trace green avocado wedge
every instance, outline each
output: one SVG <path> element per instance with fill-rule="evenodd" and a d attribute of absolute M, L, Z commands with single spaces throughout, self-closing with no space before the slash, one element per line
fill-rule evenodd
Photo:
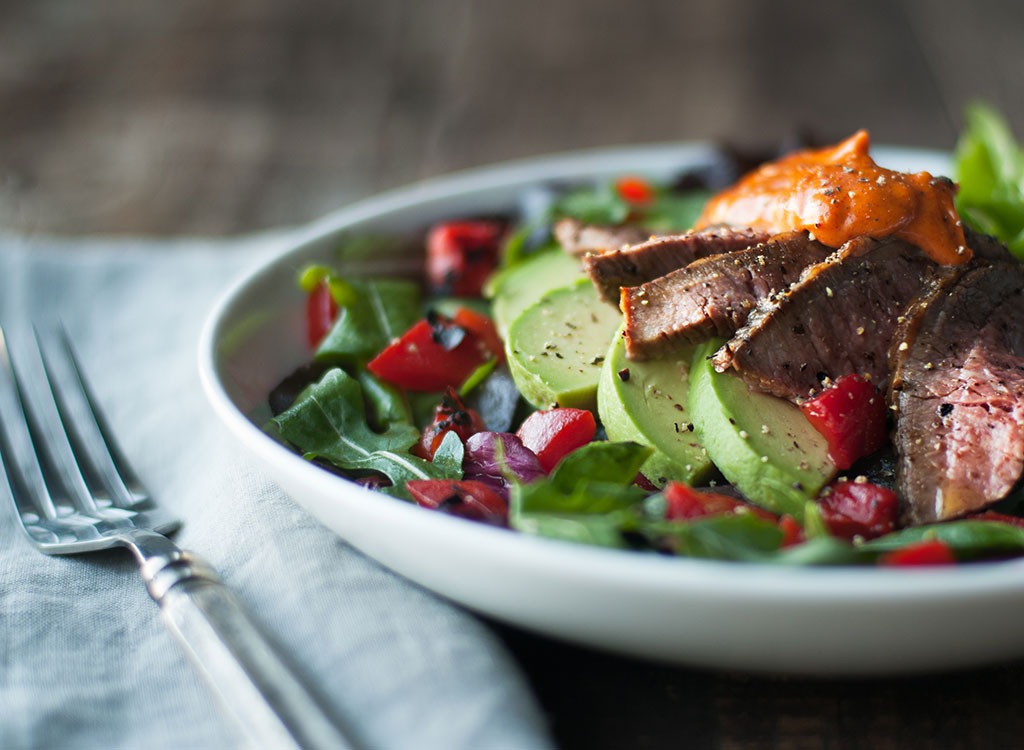
<path fill-rule="evenodd" d="M 556 248 L 541 251 L 520 263 L 500 271 L 490 278 L 484 290 L 485 296 L 491 299 L 493 318 L 499 333 L 503 338 L 507 336 L 510 325 L 519 315 L 547 292 L 573 283 L 582 277 L 581 261 Z"/>
<path fill-rule="evenodd" d="M 692 485 L 705 482 L 714 468 L 707 452 L 697 438 L 688 412 L 689 372 L 694 347 L 688 347 L 670 356 L 646 361 L 632 361 L 627 358 L 621 327 L 612 342 L 605 360 L 597 392 L 597 409 L 610 441 L 633 441 L 653 448 L 653 452 L 641 468 L 641 473 L 657 486 L 662 487 L 670 480 L 682 481 Z"/>
<path fill-rule="evenodd" d="M 798 407 L 785 400 L 750 390 L 742 379 L 732 374 L 716 372 L 709 358 L 724 342 L 714 339 L 696 349 L 690 371 L 689 409 L 697 434 L 712 460 L 724 477 L 753 502 L 775 513 L 788 514 L 802 521 L 805 506 L 837 472 L 828 455 L 827 441 L 808 422 Z"/>
<path fill-rule="evenodd" d="M 597 386 L 609 345 L 622 320 L 618 309 L 600 300 L 590 280 L 584 277 L 576 283 L 547 292 L 518 316 L 509 327 L 505 345 L 509 369 L 519 391 L 529 403 L 538 408 L 571 407 L 595 410 Z"/>

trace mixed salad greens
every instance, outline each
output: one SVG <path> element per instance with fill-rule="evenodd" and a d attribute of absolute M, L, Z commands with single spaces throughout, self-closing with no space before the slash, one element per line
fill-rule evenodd
<path fill-rule="evenodd" d="M 1024 521 L 1013 496 L 982 517 L 897 529 L 895 493 L 872 480 L 876 465 L 845 461 L 851 467 L 818 498 L 751 503 L 718 475 L 687 414 L 686 361 L 682 394 L 668 393 L 654 418 L 669 426 L 681 448 L 660 446 L 630 425 L 638 406 L 607 401 L 631 371 L 614 364 L 615 309 L 589 307 L 590 283 L 579 271 L 579 262 L 558 249 L 550 227 L 561 217 L 599 225 L 642 225 L 647 231 L 683 231 L 692 226 L 708 197 L 750 165 L 724 156 L 721 164 L 666 186 L 628 175 L 601 185 L 543 191 L 542 209 L 512 217 L 458 217 L 431 227 L 424 238 L 426 278 L 351 278 L 325 265 L 306 268 L 298 281 L 307 296 L 307 332 L 313 360 L 270 394 L 275 415 L 266 429 L 312 461 L 364 485 L 432 509 L 526 533 L 598 546 L 716 559 L 785 564 L 935 564 L 1016 556 L 1024 552 Z M 1024 154 L 997 113 L 980 105 L 971 109 L 955 157 L 958 213 L 974 228 L 996 236 L 1024 261 Z M 597 350 L 567 351 L 578 341 L 543 333 L 534 354 L 524 358 L 512 342 L 524 315 L 539 319 L 562 314 L 561 324 L 575 331 L 576 316 L 589 316 L 605 337 Z M 878 442 L 855 423 L 858 417 L 819 403 L 819 415 L 803 410 L 827 450 L 840 451 L 852 441 Z M 544 368 L 573 356 L 586 358 L 565 381 L 527 360 L 544 360 Z M 360 237 L 352 242 L 395 241 Z M 679 373 L 679 362 L 661 365 Z"/>

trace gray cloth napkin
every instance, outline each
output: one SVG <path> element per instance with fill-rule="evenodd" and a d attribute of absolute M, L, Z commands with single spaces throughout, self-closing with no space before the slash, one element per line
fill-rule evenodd
<path fill-rule="evenodd" d="M 385 749 L 546 748 L 550 744 L 543 720 L 516 666 L 493 633 L 473 616 L 380 567 L 322 527 L 259 472 L 208 409 L 196 376 L 196 347 L 201 324 L 220 291 L 240 273 L 281 248 L 288 237 L 285 233 L 230 240 L 63 240 L 0 235 L 0 319 L 7 328 L 26 324 L 33 316 L 57 314 L 66 322 L 87 372 L 123 446 L 158 502 L 185 520 L 177 541 L 209 559 L 257 622 L 334 709 L 354 717 L 370 747 Z M 0 748 L 235 748 L 243 742 L 164 626 L 128 554 L 121 551 L 73 557 L 46 557 L 32 548 L 16 523 L 4 487 L 0 484 Z"/>

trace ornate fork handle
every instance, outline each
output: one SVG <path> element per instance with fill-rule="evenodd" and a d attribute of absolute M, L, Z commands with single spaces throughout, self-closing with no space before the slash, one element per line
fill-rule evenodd
<path fill-rule="evenodd" d="M 150 595 L 160 606 L 165 623 L 248 735 L 266 748 L 302 748 L 312 750 L 357 750 L 352 730 L 342 735 L 326 714 L 320 703 L 297 678 L 252 622 L 233 593 L 224 585 L 211 566 L 201 558 L 180 548 L 163 535 L 145 529 L 133 529 L 125 535 L 125 542 L 136 556 Z"/>

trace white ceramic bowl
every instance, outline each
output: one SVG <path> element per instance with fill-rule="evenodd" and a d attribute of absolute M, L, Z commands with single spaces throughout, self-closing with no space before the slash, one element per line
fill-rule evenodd
<path fill-rule="evenodd" d="M 269 390 L 309 356 L 304 341 L 303 296 L 295 285 L 296 270 L 311 261 L 332 260 L 340 234 L 412 231 L 435 220 L 509 209 L 529 186 L 554 180 L 573 180 L 636 173 L 664 179 L 711 158 L 710 148 L 696 143 L 589 151 L 502 165 L 423 183 L 359 203 L 315 222 L 287 252 L 241 279 L 214 309 L 202 336 L 199 363 L 203 384 L 214 410 L 263 467 L 300 504 L 340 536 L 400 574 L 462 605 L 534 631 L 631 655 L 707 667 L 800 674 L 895 674 L 975 665 L 1024 656 L 1024 561 L 917 570 L 867 569 L 806 569 L 682 559 L 587 547 L 508 532 L 433 512 L 364 489 L 311 465 L 266 436 L 259 427 L 268 414 L 264 403 Z M 948 162 L 940 153 L 878 148 L 878 160 L 895 168 L 947 172 Z M 379 272 L 419 265 L 420 259 L 396 255 L 349 263 L 346 273 Z"/>

